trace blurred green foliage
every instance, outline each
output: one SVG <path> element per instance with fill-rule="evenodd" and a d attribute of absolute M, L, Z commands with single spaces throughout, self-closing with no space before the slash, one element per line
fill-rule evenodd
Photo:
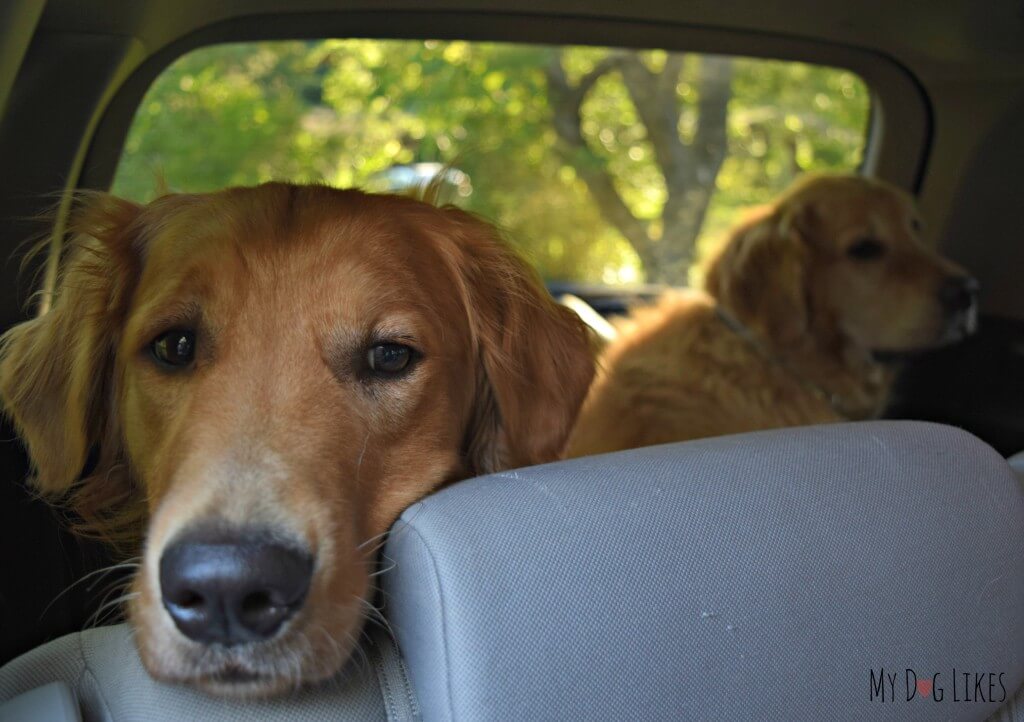
<path fill-rule="evenodd" d="M 393 166 L 421 162 L 448 163 L 469 175 L 472 187 L 457 203 L 498 223 L 546 278 L 618 283 L 648 280 L 687 282 L 647 266 L 580 176 L 600 167 L 631 214 L 656 242 L 661 231 L 659 217 L 671 189 L 621 74 L 612 67 L 589 86 L 576 119 L 586 146 L 568 149 L 556 134 L 547 69 L 557 62 L 569 83 L 581 81 L 616 49 L 426 41 L 326 40 L 222 45 L 194 51 L 167 68 L 146 94 L 130 131 L 112 191 L 143 202 L 165 191 L 203 191 L 270 180 L 321 181 L 336 185 L 384 189 L 382 173 Z M 851 72 L 791 62 L 736 58 L 728 78 L 724 162 L 700 181 L 714 189 L 697 237 L 671 242 L 693 242 L 701 252 L 726 230 L 743 207 L 768 201 L 804 170 L 855 170 L 863 154 L 869 114 L 869 91 Z M 679 138 L 689 144 L 700 127 L 701 56 L 686 54 L 672 71 Z M 653 51 L 636 54 L 653 77 L 667 68 L 668 53 Z"/>

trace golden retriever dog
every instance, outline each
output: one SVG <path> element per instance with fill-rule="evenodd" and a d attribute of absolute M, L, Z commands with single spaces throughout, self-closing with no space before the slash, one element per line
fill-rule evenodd
<path fill-rule="evenodd" d="M 669 292 L 654 305 L 635 311 L 603 353 L 601 368 L 569 440 L 568 455 L 576 456 L 744 431 L 876 417 L 884 410 L 894 373 L 892 357 L 957 341 L 975 330 L 977 283 L 964 270 L 925 247 L 920 238 L 921 223 L 910 195 L 887 183 L 855 176 L 813 176 L 798 182 L 773 204 L 739 226 L 707 269 L 705 293 L 694 291 Z"/>
<path fill-rule="evenodd" d="M 65 501 L 85 526 L 109 539 L 144 544 L 127 611 L 143 662 L 154 677 L 233 697 L 268 695 L 333 676 L 351 654 L 372 601 L 375 550 L 400 512 L 435 489 L 458 478 L 557 459 L 593 375 L 593 357 L 581 322 L 549 297 L 530 268 L 508 249 L 489 225 L 464 212 L 406 198 L 311 186 L 271 184 L 207 194 L 166 196 L 144 206 L 100 194 L 87 199 L 74 220 L 75 240 L 66 254 L 51 310 L 10 330 L 3 341 L 0 394 L 32 457 L 39 491 Z"/>

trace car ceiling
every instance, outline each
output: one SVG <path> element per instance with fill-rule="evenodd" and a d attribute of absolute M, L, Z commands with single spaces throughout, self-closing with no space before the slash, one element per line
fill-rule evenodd
<path fill-rule="evenodd" d="M 620 0 L 429 0 L 407 1 L 269 0 L 181 0 L 174 2 L 127 0 L 49 0 L 40 23 L 45 30 L 131 35 L 139 39 L 150 53 L 176 39 L 203 26 L 240 17 L 264 14 L 384 10 L 409 11 L 507 13 L 666 23 L 794 36 L 853 46 L 889 54 L 924 79 L 967 73 L 1009 78 L 1024 78 L 1024 5 L 1016 0 L 933 2 L 911 1 L 791 0 L 770 3 L 711 0 L 659 0 L 625 3 Z"/>

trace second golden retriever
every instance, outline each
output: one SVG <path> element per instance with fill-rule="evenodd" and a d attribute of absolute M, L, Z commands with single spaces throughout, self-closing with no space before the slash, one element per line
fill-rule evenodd
<path fill-rule="evenodd" d="M 955 342 L 975 330 L 977 283 L 964 270 L 926 247 L 920 239 L 921 223 L 911 197 L 890 184 L 855 176 L 816 176 L 799 182 L 776 202 L 739 226 L 707 270 L 706 291 L 669 292 L 653 306 L 639 309 L 621 327 L 619 336 L 605 349 L 600 370 L 568 443 L 570 457 L 702 437 L 787 426 L 876 417 L 884 409 L 894 374 L 893 366 L 878 359 Z"/>

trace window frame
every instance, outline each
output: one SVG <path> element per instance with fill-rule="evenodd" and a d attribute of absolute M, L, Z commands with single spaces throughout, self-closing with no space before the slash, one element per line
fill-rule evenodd
<path fill-rule="evenodd" d="M 145 59 L 112 94 L 90 140 L 77 186 L 86 188 L 110 189 L 136 111 L 150 85 L 171 63 L 192 50 L 221 43 L 342 38 L 461 40 L 569 45 L 589 45 L 721 54 L 833 66 L 855 73 L 867 84 L 872 102 L 861 172 L 883 178 L 915 192 L 919 189 L 932 139 L 931 108 L 921 86 L 907 70 L 890 58 L 866 50 L 792 37 L 670 24 L 498 13 L 367 12 L 246 17 L 211 25 L 176 40 Z"/>

